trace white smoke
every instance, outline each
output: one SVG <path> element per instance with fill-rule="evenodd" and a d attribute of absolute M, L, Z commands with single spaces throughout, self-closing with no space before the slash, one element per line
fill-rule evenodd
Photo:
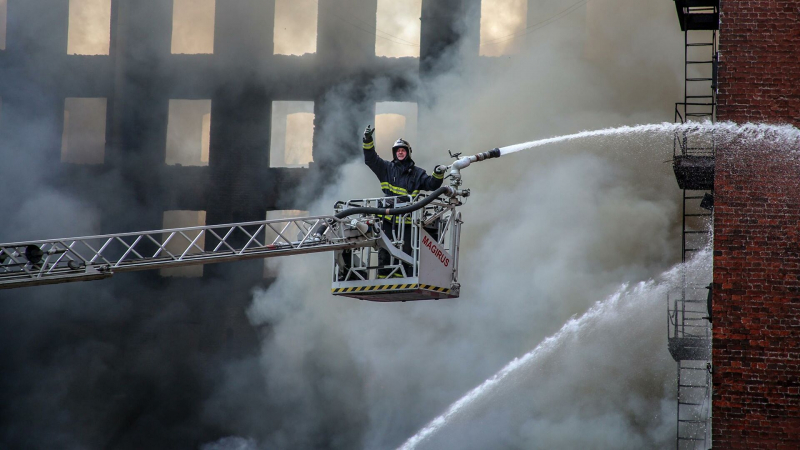
<path fill-rule="evenodd" d="M 711 274 L 711 252 L 707 248 L 685 266 L 679 265 L 655 279 L 632 286 L 624 285 L 606 300 L 597 303 L 579 318 L 572 318 L 555 334 L 542 341 L 536 348 L 505 366 L 502 370 L 468 393 L 406 442 L 401 449 L 428 448 L 480 448 L 497 447 L 498 436 L 516 436 L 520 442 L 515 444 L 524 448 L 657 448 L 667 446 L 673 436 L 675 407 L 670 394 L 675 380 L 668 369 L 674 365 L 658 334 L 651 332 L 663 324 L 663 314 L 658 313 L 666 295 L 682 286 L 684 273 L 697 282 Z M 493 429 L 492 436 L 478 430 Z"/>
<path fill-rule="evenodd" d="M 384 448 L 401 443 L 427 420 L 474 385 L 557 330 L 564 321 L 615 290 L 620 281 L 640 280 L 660 271 L 675 253 L 669 241 L 674 203 L 640 199 L 622 171 L 594 155 L 575 155 L 535 167 L 497 196 L 480 189 L 464 208 L 465 221 L 462 260 L 462 298 L 450 301 L 397 304 L 375 304 L 329 296 L 331 263 L 329 254 L 283 259 L 281 275 L 269 289 L 257 292 L 250 313 L 252 323 L 270 328 L 262 344 L 260 364 L 267 390 L 265 410 L 280 410 L 274 432 L 261 437 L 265 448 L 315 447 L 314 435 L 321 434 L 331 420 L 343 430 L 362 429 L 362 448 Z M 359 175 L 364 169 L 358 161 L 342 169 L 348 182 L 329 192 L 322 204 L 330 206 L 332 198 L 347 198 L 372 189 L 371 180 Z M 647 350 L 666 352 L 666 330 L 657 330 Z M 663 307 L 650 312 L 663 319 Z M 654 397 L 666 395 L 660 385 Z M 671 370 L 661 375 L 671 377 Z"/>
<path fill-rule="evenodd" d="M 598 448 L 664 447 L 674 435 L 673 365 L 666 350 L 666 302 L 636 283 L 657 277 L 679 259 L 679 192 L 670 168 L 672 133 L 657 132 L 542 147 L 474 165 L 464 172 L 465 183 L 474 193 L 462 209 L 461 298 L 449 301 L 391 304 L 378 304 L 330 296 L 331 255 L 310 255 L 280 260 L 280 275 L 268 289 L 256 291 L 248 317 L 262 332 L 262 350 L 257 361 L 247 361 L 230 372 L 226 387 L 206 403 L 206 419 L 257 441 L 259 448 L 391 448 L 403 443 L 460 397 L 514 359 L 536 347 L 575 315 L 582 315 L 599 300 L 615 293 L 622 299 L 610 318 L 564 344 L 565 352 L 550 355 L 529 384 L 513 384 L 497 401 L 513 398 L 525 399 L 525 407 L 496 407 L 436 436 L 435 448 L 507 448 L 575 448 L 591 441 Z M 591 20 L 604 31 L 605 44 L 660 38 L 658 45 L 675 44 L 675 58 L 655 57 L 643 48 L 625 48 L 625 59 L 595 54 L 584 57 L 585 16 L 571 16 L 527 40 L 526 52 L 513 58 L 470 59 L 455 73 L 443 75 L 432 85 L 437 102 L 420 106 L 420 143 L 414 145 L 414 160 L 429 171 L 434 164 L 447 162 L 446 149 L 468 154 L 535 139 L 616 125 L 661 122 L 671 119 L 671 104 L 679 95 L 681 36 L 669 5 L 616 0 L 608 4 L 636 18 L 629 24 L 613 24 L 602 11 Z M 360 158 L 340 168 L 338 179 L 309 209 L 312 214 L 329 212 L 335 200 L 379 196 L 378 184 Z M 621 70 L 632 65 L 648 72 L 645 84 L 640 72 Z M 340 137 L 359 148 L 358 135 Z M 638 287 L 619 290 L 625 282 Z"/>

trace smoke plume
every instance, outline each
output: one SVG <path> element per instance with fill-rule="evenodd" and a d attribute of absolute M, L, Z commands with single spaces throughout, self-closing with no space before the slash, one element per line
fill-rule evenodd
<path fill-rule="evenodd" d="M 589 140 L 535 149 L 473 166 L 463 173 L 473 195 L 464 207 L 461 271 L 462 295 L 459 300 L 400 304 L 374 304 L 329 296 L 331 256 L 320 255 L 282 260 L 280 275 L 268 289 L 257 290 L 248 313 L 253 325 L 265 328 L 259 357 L 229 374 L 227 388 L 207 404 L 206 414 L 260 448 L 389 448 L 398 446 L 470 389 L 556 332 L 570 317 L 585 313 L 595 302 L 617 292 L 627 305 L 600 319 L 601 325 L 576 337 L 519 381 L 486 402 L 496 406 L 443 431 L 427 448 L 580 448 L 590 443 L 601 448 L 666 447 L 674 436 L 674 366 L 666 349 L 665 310 L 658 297 L 664 288 L 620 288 L 620 284 L 652 279 L 678 259 L 678 191 L 668 165 L 672 138 L 667 132 L 616 139 Z M 428 89 L 436 98 L 420 108 L 420 143 L 414 146 L 414 161 L 428 169 L 447 160 L 446 149 L 470 154 L 499 146 L 586 129 L 669 120 L 670 106 L 679 93 L 680 39 L 670 9 L 654 2 L 612 1 L 569 16 L 525 38 L 522 52 L 510 58 L 460 59 L 457 72 L 441 74 Z M 310 208 L 312 213 L 326 213 L 335 200 L 380 195 L 376 182 L 358 157 L 339 171 L 338 180 Z M 346 115 L 350 99 L 344 91 L 328 100 Z M 674 58 L 651 50 L 643 41 L 660 48 L 674 44 Z M 624 11 L 628 22 L 616 23 L 613 16 Z M 340 136 L 356 148 L 359 136 Z M 246 389 L 262 383 L 259 396 Z M 368 91 L 380 99 L 380 84 Z"/>
<path fill-rule="evenodd" d="M 536 348 L 511 362 L 499 372 L 456 402 L 448 410 L 403 444 L 402 449 L 455 447 L 460 448 L 502 447 L 498 442 L 514 447 L 535 448 L 583 448 L 587 447 L 642 448 L 666 447 L 673 436 L 674 428 L 670 422 L 675 413 L 675 406 L 669 394 L 675 381 L 674 377 L 665 377 L 671 362 L 661 345 L 660 351 L 652 351 L 662 339 L 652 332 L 663 319 L 656 311 L 670 292 L 682 288 L 684 273 L 695 283 L 709 276 L 711 268 L 711 251 L 707 248 L 685 266 L 679 265 L 655 279 L 632 286 L 624 285 L 606 300 L 597 303 L 579 318 L 572 318 L 555 334 L 542 341 Z M 490 436 L 480 430 L 492 429 Z M 568 377 L 558 376 L 566 373 L 574 374 Z"/>
<path fill-rule="evenodd" d="M 109 281 L 2 292 L 2 359 L 11 367 L 0 380 L 0 446 L 43 448 L 184 448 L 204 444 L 205 449 L 388 448 L 399 446 L 475 386 L 558 331 L 571 317 L 583 315 L 598 301 L 616 293 L 626 300 L 596 327 L 579 334 L 514 383 L 488 398 L 486 405 L 430 439 L 431 448 L 466 448 L 465 437 L 478 448 L 583 447 L 589 438 L 599 448 L 665 447 L 674 434 L 672 368 L 666 348 L 665 308 L 652 295 L 619 288 L 655 278 L 679 260 L 679 193 L 668 164 L 673 136 L 659 134 L 618 139 L 587 140 L 526 151 L 470 167 L 463 175 L 473 194 L 465 206 L 461 253 L 462 298 L 449 301 L 393 304 L 377 304 L 330 296 L 331 255 L 321 254 L 280 259 L 278 276 L 269 287 L 244 285 L 234 269 L 200 281 L 129 275 Z M 419 94 L 418 142 L 412 142 L 415 162 L 427 170 L 449 161 L 447 150 L 468 154 L 539 138 L 610 126 L 669 121 L 682 85 L 681 37 L 671 4 L 662 1 L 594 0 L 566 12 L 549 0 L 530 0 L 527 28 L 514 38 L 516 54 L 481 58 L 465 44 L 438 65 L 454 69 L 421 81 L 417 73 L 396 73 L 392 79 L 342 76 L 340 84 L 315 97 L 320 120 L 315 125 L 315 167 L 334 167 L 334 183 L 321 188 L 310 175 L 299 194 L 312 214 L 329 212 L 335 200 L 380 196 L 379 185 L 360 159 L 360 137 L 352 123 L 363 129 L 374 115 L 371 104 Z M 124 224 L 153 223 L 165 205 L 151 203 L 147 193 L 162 188 L 148 164 L 77 172 L 53 164 L 53 142 L 59 142 L 62 119 L 15 108 L 14 98 L 34 98 L 41 106 L 57 100 L 23 80 L 59 80 L 58 70 L 18 59 L 0 85 L 27 87 L 4 95 L 0 123 L 0 180 L 3 242 L 121 230 Z M 169 112 L 149 103 L 155 95 L 134 76 L 126 86 L 142 94 L 140 103 L 128 104 L 133 122 Z M 162 32 L 148 21 L 172 15 L 171 2 L 154 2 L 147 16 L 130 18 L 141 36 Z M 17 38 L 25 36 L 34 53 L 46 25 L 11 23 L 8 30 Z M 134 51 L 125 63 L 146 70 L 169 63 Z M 343 74 L 374 73 L 362 60 L 340 59 Z M 225 17 L 246 17 L 242 30 L 258 28 L 259 22 L 228 1 Z M 268 63 L 230 57 L 230 63 L 252 75 Z M 343 22 L 335 45 L 364 33 Z M 227 338 L 245 313 L 251 327 L 243 335 Z M 224 91 L 238 96 L 246 82 L 224 80 Z M 266 81 L 259 87 L 277 98 L 285 86 Z M 36 2 L 15 2 L 16 11 L 34 15 Z M 375 1 L 348 0 L 349 6 L 375 8 Z M 138 146 L 156 145 L 155 138 L 142 138 Z M 334 7 L 320 1 L 320 17 Z M 308 79 L 338 75 L 314 72 Z M 544 10 L 554 12 L 532 22 Z"/>

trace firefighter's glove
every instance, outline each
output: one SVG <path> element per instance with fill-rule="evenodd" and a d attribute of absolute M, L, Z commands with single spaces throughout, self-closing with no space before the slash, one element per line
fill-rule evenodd
<path fill-rule="evenodd" d="M 375 131 L 375 129 L 370 125 L 368 125 L 365 130 L 364 132 L 363 141 L 364 143 L 368 143 L 373 142 L 373 135 Z"/>
<path fill-rule="evenodd" d="M 434 169 L 434 173 L 440 175 L 444 174 L 446 172 L 447 168 L 446 166 L 442 165 L 437 165 Z"/>

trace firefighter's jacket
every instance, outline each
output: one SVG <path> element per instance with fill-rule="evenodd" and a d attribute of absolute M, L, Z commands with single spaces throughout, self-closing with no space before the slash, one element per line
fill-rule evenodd
<path fill-rule="evenodd" d="M 375 174 L 381 183 L 381 188 L 386 196 L 401 196 L 406 195 L 414 197 L 422 190 L 432 191 L 440 187 L 443 181 L 443 174 L 428 175 L 424 169 L 416 166 L 409 153 L 407 157 L 402 161 L 395 160 L 387 161 L 379 157 L 374 148 L 374 142 L 363 143 L 365 163 Z M 387 208 L 394 205 L 387 204 Z"/>

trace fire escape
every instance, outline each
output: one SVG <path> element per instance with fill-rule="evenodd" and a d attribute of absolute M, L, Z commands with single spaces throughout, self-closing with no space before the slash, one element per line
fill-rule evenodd
<path fill-rule="evenodd" d="M 682 288 L 668 296 L 668 347 L 677 364 L 677 449 L 711 449 L 711 339 L 710 292 L 711 270 L 690 274 L 684 265 Z M 685 41 L 684 101 L 675 105 L 675 122 L 683 124 L 691 122 L 714 122 L 716 105 L 717 37 L 719 26 L 719 0 L 674 0 Z M 683 196 L 682 259 L 684 263 L 709 245 L 712 239 L 715 139 L 713 134 L 701 136 L 680 129 L 674 135 L 673 169 Z"/>

